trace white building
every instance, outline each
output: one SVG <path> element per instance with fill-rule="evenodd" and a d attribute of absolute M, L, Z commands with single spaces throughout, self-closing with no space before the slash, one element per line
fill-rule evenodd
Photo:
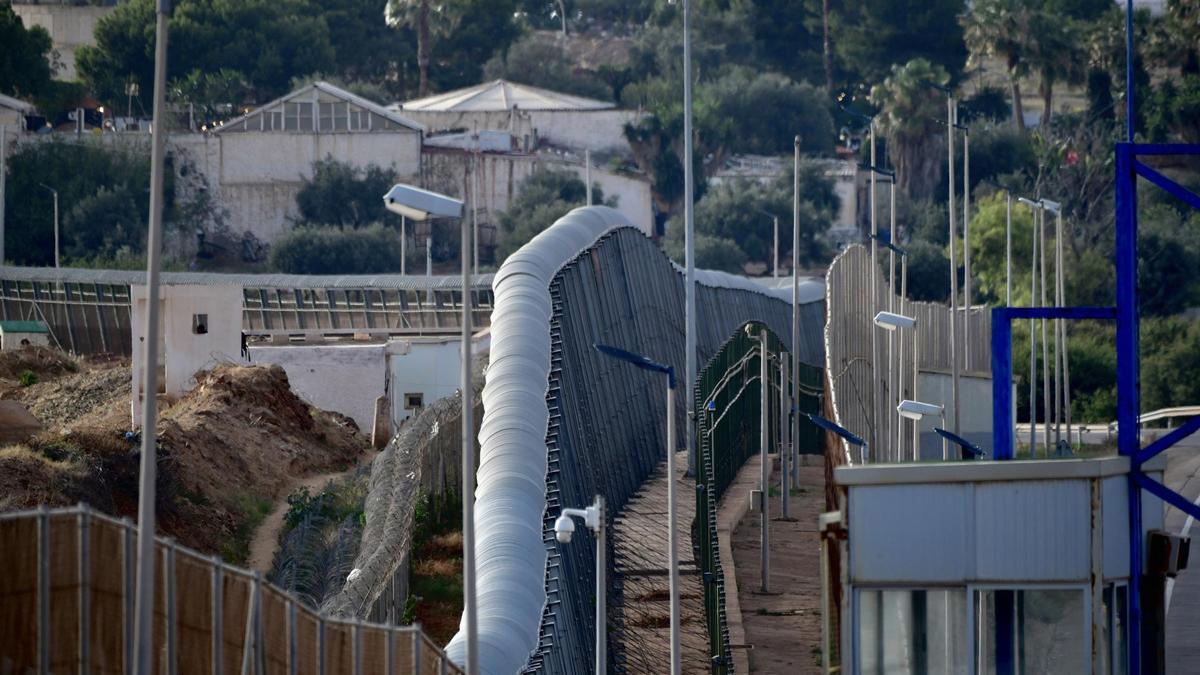
<path fill-rule="evenodd" d="M 457 130 L 470 131 L 506 130 L 519 140 L 521 149 L 529 149 L 545 144 L 600 153 L 630 154 L 631 150 L 624 136 L 624 124 L 635 122 L 643 116 L 642 112 L 617 109 L 615 104 L 556 92 L 501 80 L 497 80 L 467 88 L 392 105 L 388 108 L 423 124 L 432 132 Z"/>
<path fill-rule="evenodd" d="M 48 347 L 50 343 L 48 326 L 42 321 L 0 321 L 0 351 L 9 351 L 18 350 L 28 346 L 39 346 Z"/>
<path fill-rule="evenodd" d="M 78 78 L 75 65 L 77 48 L 95 44 L 94 31 L 99 20 L 115 10 L 118 0 L 103 0 L 85 3 L 71 0 L 14 0 L 12 7 L 17 16 L 21 18 L 26 27 L 39 26 L 45 29 L 50 35 L 53 49 L 57 52 L 61 66 L 55 74 L 58 79 L 73 80 Z"/>
<path fill-rule="evenodd" d="M 298 216 L 295 198 L 307 178 L 312 178 L 313 164 L 326 158 L 360 167 L 374 165 L 393 169 L 402 179 L 420 174 L 423 126 L 379 105 L 322 81 L 305 86 L 221 126 L 211 133 L 172 135 L 171 148 L 181 156 L 176 170 L 195 170 L 204 175 L 216 201 L 228 212 L 226 220 L 232 233 L 249 232 L 268 244 L 289 229 Z"/>
<path fill-rule="evenodd" d="M 33 105 L 24 101 L 0 93 L 0 125 L 4 126 L 9 135 L 8 140 L 13 142 L 17 133 L 25 130 L 26 123 L 25 116 L 34 114 L 35 110 Z"/>

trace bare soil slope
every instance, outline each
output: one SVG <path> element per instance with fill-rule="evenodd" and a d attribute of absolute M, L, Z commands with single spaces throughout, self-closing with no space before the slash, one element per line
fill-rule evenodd
<path fill-rule="evenodd" d="M 343 470 L 353 465 L 367 445 L 351 420 L 310 407 L 291 391 L 285 372 L 277 367 L 222 365 L 197 375 L 197 387 L 161 411 L 158 424 L 157 501 L 159 532 L 175 537 L 182 544 L 238 562 L 244 562 L 251 533 L 286 487 L 300 477 Z M 72 361 L 78 373 L 65 366 L 56 371 L 50 358 L 38 383 L 24 388 L 15 382 L 0 391 L 0 397 L 21 401 L 47 428 L 25 444 L 0 450 L 0 510 L 31 507 L 38 504 L 65 505 L 83 501 L 114 515 L 134 517 L 137 509 L 140 448 L 137 438 L 124 438 L 130 426 L 130 370 L 126 362 L 89 364 Z M 13 366 L 27 369 L 28 358 Z M 6 372 L 0 362 L 0 378 Z"/>

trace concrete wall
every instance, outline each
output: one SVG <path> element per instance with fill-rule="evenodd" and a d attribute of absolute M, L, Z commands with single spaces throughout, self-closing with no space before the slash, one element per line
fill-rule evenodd
<path fill-rule="evenodd" d="M 496 222 L 496 215 L 508 209 L 511 201 L 520 193 L 521 186 L 538 166 L 549 166 L 574 172 L 582 178 L 585 172 L 582 164 L 552 157 L 512 153 L 500 154 L 483 153 L 480 190 L 480 206 L 492 215 L 492 221 Z M 592 170 L 592 181 L 600 186 L 606 197 L 615 195 L 618 199 L 617 209 L 648 235 L 653 235 L 654 215 L 650 183 L 647 179 L 611 173 L 594 166 Z M 467 155 L 461 151 L 426 148 L 422 173 L 422 182 L 433 189 L 442 190 L 454 196 L 469 194 L 467 183 Z"/>
<path fill-rule="evenodd" d="M 77 79 L 75 64 L 75 53 L 78 47 L 95 44 L 94 33 L 97 22 L 103 17 L 115 10 L 115 6 L 78 6 L 47 4 L 29 4 L 14 2 L 11 6 L 27 28 L 34 25 L 43 27 L 49 32 L 53 46 L 59 53 L 62 66 L 56 74 L 58 79 L 67 80 Z"/>
<path fill-rule="evenodd" d="M 16 135 L 25 129 L 25 121 L 23 113 L 4 106 L 0 106 L 0 124 L 6 128 L 9 143 L 14 143 Z"/>
<path fill-rule="evenodd" d="M 352 417 L 362 431 L 369 434 L 373 424 L 376 399 L 383 394 L 386 383 L 386 345 L 379 343 L 369 344 L 338 343 L 323 345 L 257 345 L 249 347 L 250 361 L 255 364 L 277 364 L 286 371 L 292 391 L 305 401 L 321 409 L 334 411 Z"/>
<path fill-rule="evenodd" d="M 178 398 L 195 386 L 194 374 L 223 362 L 241 362 L 242 312 L 242 288 L 238 286 L 198 286 L 160 286 L 161 326 L 158 366 L 162 369 L 160 391 L 169 397 Z M 147 305 L 146 286 L 131 286 L 131 297 L 133 415 L 134 425 L 140 424 L 143 372 L 145 365 L 145 328 Z M 207 332 L 202 334 L 193 333 L 193 317 L 198 314 L 207 314 Z"/>
<path fill-rule="evenodd" d="M 0 333 L 0 351 L 9 351 L 20 350 L 27 344 L 33 346 L 50 347 L 49 335 L 46 333 L 29 333 L 7 332 L 5 333 Z"/>
<path fill-rule="evenodd" d="M 305 180 L 312 177 L 312 163 L 329 158 L 360 167 L 375 165 L 392 168 L 401 178 L 419 175 L 421 160 L 421 133 L 410 130 L 386 132 L 333 132 L 311 133 L 277 132 L 229 132 L 221 134 L 176 134 L 171 137 L 171 147 L 204 176 L 213 195 L 226 212 L 226 221 L 232 233 L 249 232 L 268 244 L 290 229 L 298 214 L 295 199 Z"/>
<path fill-rule="evenodd" d="M 406 394 L 422 394 L 423 405 L 428 405 L 439 399 L 452 394 L 459 389 L 461 382 L 461 340 L 456 337 L 431 338 L 394 339 L 388 343 L 389 367 L 391 382 L 393 420 L 397 424 L 417 411 L 406 408 Z"/>

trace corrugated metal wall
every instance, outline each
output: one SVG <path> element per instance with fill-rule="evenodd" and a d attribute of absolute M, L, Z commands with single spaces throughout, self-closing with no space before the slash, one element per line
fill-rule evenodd
<path fill-rule="evenodd" d="M 870 442 L 873 448 L 883 451 L 881 457 L 895 457 L 896 437 L 895 391 L 899 390 L 900 398 L 912 398 L 912 330 L 887 331 L 874 325 L 873 319 L 878 311 L 890 311 L 915 318 L 917 323 L 918 366 L 921 371 L 950 372 L 950 308 L 937 303 L 902 301 L 899 297 L 900 261 L 896 262 L 896 295 L 888 292 L 888 258 L 885 251 L 879 254 L 880 271 L 877 276 L 875 302 L 870 301 L 870 251 L 865 247 L 853 244 L 835 259 L 826 276 L 827 298 L 827 320 L 825 328 L 826 372 L 836 422 Z M 958 357 L 963 374 L 990 376 L 990 312 L 983 306 L 970 310 L 969 334 L 958 340 Z M 888 384 L 888 362 L 898 362 L 904 385 Z M 901 424 L 901 450 L 911 447 L 912 424 Z M 894 401 L 891 405 L 879 405 L 888 413 L 874 419 L 872 400 L 877 394 L 884 401 Z M 874 387 L 872 362 L 879 363 L 879 382 Z M 876 355 L 871 354 L 871 332 L 876 331 Z M 958 333 L 964 335 L 963 313 L 960 309 Z M 889 360 L 889 340 L 893 340 L 891 356 Z M 902 450 L 900 458 L 909 457 Z M 953 416 L 948 406 L 947 417 Z"/>
<path fill-rule="evenodd" d="M 583 541 L 560 547 L 554 541 L 553 524 L 562 507 L 587 505 L 596 493 L 604 494 L 610 513 L 617 513 L 665 455 L 665 383 L 662 377 L 601 356 L 592 345 L 602 343 L 629 349 L 671 365 L 682 374 L 684 366 L 684 280 L 653 242 L 637 231 L 624 227 L 611 233 L 560 271 L 551 286 L 554 313 L 551 321 L 550 432 L 548 438 L 550 469 L 543 533 L 549 559 L 547 567 L 548 600 L 539 648 L 526 672 L 565 674 L 588 671 L 593 658 L 594 547 Z M 697 311 L 699 364 L 706 364 L 734 331 L 749 320 L 761 321 L 785 341 L 790 341 L 790 304 L 753 291 L 699 286 L 697 294 Z M 802 305 L 801 360 L 817 366 L 822 363 L 820 332 L 823 310 L 819 302 Z M 623 627 L 610 627 L 610 672 L 623 672 L 619 650 Z M 678 442 L 684 443 L 685 397 L 681 387 L 676 403 Z M 620 602 L 620 579 L 610 584 L 610 604 Z"/>

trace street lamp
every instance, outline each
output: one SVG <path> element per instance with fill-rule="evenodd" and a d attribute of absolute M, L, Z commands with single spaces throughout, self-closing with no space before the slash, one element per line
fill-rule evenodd
<path fill-rule="evenodd" d="M 869 310 L 874 310 L 877 299 L 878 252 L 875 238 L 878 234 L 876 207 L 876 171 L 869 171 L 869 212 L 871 247 L 869 298 Z M 876 333 L 872 330 L 871 335 L 872 395 L 871 428 L 872 444 L 878 447 L 878 426 L 880 421 L 881 401 L 880 396 L 877 339 Z M 842 103 L 843 96 L 838 99 L 838 107 L 847 114 L 866 122 L 869 129 L 870 154 L 869 165 L 873 168 L 877 166 L 876 155 L 876 131 L 873 116 L 851 110 Z"/>
<path fill-rule="evenodd" d="M 54 240 L 54 265 L 56 269 L 60 267 L 60 245 L 59 240 L 60 236 L 59 217 L 59 192 L 55 189 L 43 183 L 38 183 L 41 187 L 51 192 L 53 196 L 53 218 Z"/>
<path fill-rule="evenodd" d="M 1035 456 L 1037 431 L 1036 408 L 1037 364 L 1036 360 L 1037 338 L 1034 319 L 1030 317 L 1029 324 L 1031 341 L 1030 346 L 1030 376 L 1029 399 L 1030 437 L 1030 456 Z M 1028 207 L 1033 218 L 1032 237 L 1031 288 L 1030 305 L 1035 306 L 1037 302 L 1038 277 L 1039 227 L 1039 216 L 1043 207 L 1039 202 L 1023 197 L 1018 197 L 1018 202 Z M 1047 425 L 1049 420 L 1047 413 L 1046 420 Z M 1045 338 L 1043 329 L 1043 344 Z"/>
<path fill-rule="evenodd" d="M 945 406 L 913 400 L 903 400 L 897 407 L 897 411 L 903 417 L 914 421 L 914 434 L 919 435 L 919 423 L 924 417 L 936 415 L 941 418 L 941 426 L 945 427 Z M 943 437 L 943 459 L 948 459 L 948 448 Z"/>
<path fill-rule="evenodd" d="M 386 209 L 417 221 L 440 217 L 458 218 L 461 225 L 461 263 L 462 285 L 461 293 L 462 313 L 461 324 L 462 460 L 464 613 L 466 633 L 466 663 L 467 675 L 478 675 L 479 666 L 474 517 L 475 476 L 472 365 L 471 231 L 468 220 L 463 217 L 464 201 L 406 184 L 396 184 L 383 197 Z"/>
<path fill-rule="evenodd" d="M 805 413 L 809 420 L 813 422 L 816 426 L 825 430 L 836 434 L 850 445 L 855 446 L 860 448 L 860 464 L 866 464 L 866 456 L 869 450 L 866 441 L 852 432 L 832 421 L 818 415 L 810 413 Z M 846 457 L 850 459 L 849 452 Z"/>
<path fill-rule="evenodd" d="M 1056 447 L 1061 441 L 1061 425 L 1065 413 L 1068 446 L 1071 439 L 1071 412 L 1069 366 L 1069 354 L 1067 348 L 1066 324 L 1060 319 L 1055 319 L 1055 391 L 1054 398 L 1055 420 L 1055 439 Z M 1055 214 L 1056 218 L 1055 243 L 1055 303 L 1057 307 L 1065 307 L 1065 294 L 1063 246 L 1063 222 L 1062 207 L 1060 203 L 1041 198 L 1040 203 L 1045 210 Z"/>
<path fill-rule="evenodd" d="M 555 522 L 555 532 L 557 541 L 564 544 L 569 543 L 575 530 L 575 526 L 572 517 L 581 518 L 587 527 L 595 533 L 596 544 L 595 565 L 596 586 L 595 633 L 595 674 L 602 675 L 607 674 L 606 659 L 606 601 L 607 583 L 604 501 L 603 496 L 596 495 L 592 506 L 582 509 L 564 508 Z"/>
<path fill-rule="evenodd" d="M 774 279 L 778 279 L 779 275 L 779 247 L 780 243 L 779 236 L 779 217 L 773 213 L 760 209 L 759 212 L 773 220 L 773 240 L 772 255 L 773 259 L 772 266 Z"/>
<path fill-rule="evenodd" d="M 938 427 L 933 430 L 946 441 L 952 442 L 960 448 L 960 455 L 962 460 L 971 460 L 982 457 L 986 454 L 983 449 L 965 438 L 943 428 Z"/>
<path fill-rule="evenodd" d="M 1033 258 L 1034 262 L 1033 279 L 1034 289 L 1031 303 L 1038 302 L 1040 289 L 1040 307 L 1048 306 L 1046 291 L 1046 263 L 1045 212 L 1048 204 L 1042 200 L 1036 202 L 1023 198 L 1018 200 L 1035 210 L 1035 218 Z M 1040 319 L 1041 328 L 1043 375 L 1043 422 L 1045 426 L 1044 449 L 1047 458 L 1050 454 L 1049 437 L 1049 427 L 1052 418 L 1049 346 L 1045 319 Z M 1033 324 L 1031 318 L 1031 361 L 1036 358 L 1033 346 L 1036 340 L 1032 338 Z M 1034 452 L 1033 438 L 1031 434 L 1031 457 Z M 1036 371 L 1031 368 L 1031 378 Z M 1031 409 L 1033 404 L 1033 399 L 1031 395 Z"/>
<path fill-rule="evenodd" d="M 917 345 L 916 318 L 890 312 L 879 312 L 874 318 L 875 325 L 886 330 L 891 334 L 897 333 L 898 329 L 913 329 L 913 396 L 916 396 L 916 381 L 918 377 L 917 366 Z M 903 371 L 902 366 L 903 342 L 901 342 L 895 362 L 897 386 L 895 390 L 896 399 L 898 402 L 903 394 Z M 899 416 L 896 421 L 896 438 L 895 453 L 898 462 L 901 456 L 902 434 Z M 913 458 L 915 462 L 918 458 L 916 439 L 914 435 L 914 446 Z M 889 383 L 892 379 L 893 361 L 889 359 Z M 903 334 L 902 330 L 899 334 L 902 340 Z M 887 404 L 891 406 L 891 399 Z"/>
<path fill-rule="evenodd" d="M 605 355 L 630 364 L 642 369 L 667 375 L 667 390 L 666 405 L 667 427 L 666 469 L 668 478 L 668 566 L 670 605 L 670 639 L 671 671 L 672 675 L 679 675 L 681 666 L 680 653 L 679 581 L 678 568 L 675 462 L 675 406 L 674 402 L 676 381 L 673 367 L 655 361 L 645 356 L 607 345 L 594 344 L 595 349 Z"/>
<path fill-rule="evenodd" d="M 891 242 L 891 233 L 886 237 L 881 236 L 877 239 L 894 254 L 899 254 L 901 261 L 901 284 L 899 300 L 899 314 L 904 315 L 907 298 L 907 250 Z M 919 376 L 918 371 L 918 347 L 916 329 L 914 324 L 913 329 L 912 360 L 913 376 L 911 395 L 915 398 L 917 394 Z M 903 383 L 904 375 L 902 366 L 899 365 L 895 387 L 897 401 L 903 396 Z M 898 336 L 897 363 L 901 365 L 905 347 L 904 334 L 901 330 Z M 902 426 L 897 419 L 896 430 L 896 442 L 897 456 L 898 458 L 902 444 Z M 913 442 L 914 454 L 914 462 L 917 458 L 917 440 L 914 436 Z"/>
<path fill-rule="evenodd" d="M 959 430 L 959 381 L 960 377 L 957 338 L 958 285 L 957 280 L 957 236 L 955 224 L 955 169 L 954 153 L 955 137 L 954 132 L 957 125 L 957 105 L 951 87 L 926 80 L 924 84 L 945 94 L 947 101 L 947 117 L 946 121 L 948 146 L 948 199 L 951 293 L 951 319 L 949 349 L 952 369 L 952 400 L 954 408 L 954 430 Z"/>

